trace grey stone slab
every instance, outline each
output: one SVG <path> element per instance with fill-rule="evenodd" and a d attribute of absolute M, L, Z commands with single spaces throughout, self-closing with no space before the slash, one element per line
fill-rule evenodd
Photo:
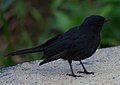
<path fill-rule="evenodd" d="M 88 71 L 92 71 L 96 73 L 94 75 L 90 74 L 92 75 L 80 74 L 76 72 L 79 71 L 83 71 L 82 67 L 81 66 L 78 61 L 73 61 L 73 66 L 75 74 L 83 76 L 84 77 L 76 77 L 76 78 L 69 76 L 65 75 L 68 73 L 71 73 L 68 62 L 60 59 L 59 60 L 48 63 L 41 66 L 39 66 L 39 62 L 40 64 L 41 60 L 34 61 L 16 65 L 14 66 L 0 69 L 0 85 L 120 85 L 120 46 L 118 46 L 114 47 L 106 48 L 102 49 L 98 49 L 95 54 L 91 57 L 85 60 L 83 60 L 85 66 Z"/>

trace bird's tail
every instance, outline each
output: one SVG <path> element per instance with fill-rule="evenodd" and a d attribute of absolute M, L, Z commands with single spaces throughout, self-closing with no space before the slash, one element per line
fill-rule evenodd
<path fill-rule="evenodd" d="M 44 50 L 44 47 L 38 46 L 39 47 L 35 47 L 26 49 L 16 51 L 9 53 L 6 55 L 4 56 L 12 56 L 16 55 L 23 54 L 31 53 L 40 52 Z"/>

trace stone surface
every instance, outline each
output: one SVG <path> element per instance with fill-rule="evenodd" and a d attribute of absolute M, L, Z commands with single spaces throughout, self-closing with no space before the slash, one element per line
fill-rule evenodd
<path fill-rule="evenodd" d="M 120 46 L 116 46 L 118 47 L 113 47 L 102 49 L 97 50 L 95 54 L 91 57 L 85 60 L 83 60 L 85 66 L 88 71 L 92 71 L 96 73 L 93 75 L 79 74 L 76 72 L 80 70 L 82 71 L 83 70 L 79 62 L 75 61 L 72 63 L 74 70 L 75 74 L 83 76 L 84 77 L 76 77 L 76 78 L 69 76 L 66 75 L 66 73 L 71 73 L 68 63 L 66 61 L 60 60 L 55 61 L 45 64 L 41 66 L 38 66 L 41 61 L 39 60 L 31 62 L 27 62 L 22 64 L 20 64 L 10 67 L 0 69 L 0 85 L 120 85 Z"/>

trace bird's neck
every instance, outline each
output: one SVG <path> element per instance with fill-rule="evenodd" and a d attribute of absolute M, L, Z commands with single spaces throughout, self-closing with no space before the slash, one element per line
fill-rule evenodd
<path fill-rule="evenodd" d="M 85 32 L 97 34 L 100 34 L 101 30 L 101 27 L 90 25 L 83 25 L 85 24 L 82 25 L 78 28 L 81 28 L 79 29 Z"/>

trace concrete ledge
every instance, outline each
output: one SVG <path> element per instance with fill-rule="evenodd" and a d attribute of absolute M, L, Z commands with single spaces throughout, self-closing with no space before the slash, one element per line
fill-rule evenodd
<path fill-rule="evenodd" d="M 114 47 L 102 49 L 97 50 L 97 52 L 90 58 L 83 61 L 85 65 L 87 70 L 95 72 L 95 74 L 93 75 L 80 74 L 76 73 L 77 71 L 82 70 L 83 70 L 79 62 L 73 62 L 73 65 L 74 71 L 77 75 L 81 75 L 84 77 L 80 77 L 74 78 L 75 77 L 66 76 L 66 73 L 70 73 L 71 72 L 69 68 L 69 66 L 67 62 L 62 60 L 59 60 L 40 66 L 37 65 L 42 61 L 39 60 L 31 62 L 28 62 L 14 66 L 0 69 L 0 85 L 120 85 L 120 46 L 116 47 Z"/>

